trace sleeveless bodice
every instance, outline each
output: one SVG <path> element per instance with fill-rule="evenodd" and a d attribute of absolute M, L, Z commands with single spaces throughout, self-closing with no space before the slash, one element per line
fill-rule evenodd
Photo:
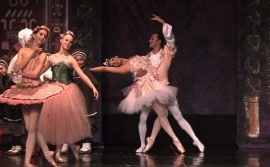
<path fill-rule="evenodd" d="M 31 86 L 30 87 L 39 85 L 42 82 L 39 77 L 37 78 L 32 78 L 22 77 L 21 83 L 18 85 L 24 86 L 22 87 L 27 87 Z M 22 72 L 26 73 L 28 72 L 32 72 L 40 62 L 39 61 L 39 56 L 36 56 L 32 58 L 22 70 Z"/>
<path fill-rule="evenodd" d="M 55 65 L 52 67 L 53 79 L 54 82 L 60 82 L 66 84 L 70 84 L 72 81 L 73 76 L 72 73 L 73 75 L 73 70 L 63 62 L 62 62 L 57 65 Z"/>

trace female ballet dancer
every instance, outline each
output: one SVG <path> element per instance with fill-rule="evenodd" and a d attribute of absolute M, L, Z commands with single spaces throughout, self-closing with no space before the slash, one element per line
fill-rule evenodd
<path fill-rule="evenodd" d="M 64 91 L 58 94 L 58 97 L 52 100 L 46 101 L 43 105 L 42 112 L 40 117 L 39 126 L 40 131 L 42 132 L 46 141 L 51 144 L 56 145 L 56 161 L 63 163 L 67 161 L 67 160 L 61 157 L 61 148 L 64 143 L 69 144 L 76 160 L 80 159 L 78 154 L 80 147 L 80 142 L 84 139 L 90 137 L 90 126 L 89 121 L 87 117 L 85 117 L 87 111 L 85 99 L 83 94 L 76 84 L 72 82 L 74 70 L 82 80 L 92 89 L 94 98 L 95 97 L 96 101 L 98 97 L 98 91 L 90 80 L 83 72 L 76 61 L 73 57 L 69 52 L 70 49 L 75 39 L 73 32 L 68 31 L 60 35 L 60 43 L 61 43 L 59 51 L 55 54 L 52 54 L 47 60 L 44 67 L 43 71 L 46 71 L 50 66 L 52 71 L 53 75 L 51 84 L 56 85 L 63 87 Z"/>
<path fill-rule="evenodd" d="M 45 42 L 50 32 L 49 28 L 45 26 L 38 26 L 31 32 L 33 33 L 25 48 L 20 48 L 18 55 L 18 60 L 16 61 L 15 70 L 14 72 L 23 77 L 17 80 L 17 85 L 6 91 L 0 96 L 0 103 L 7 103 L 11 105 L 15 105 L 22 104 L 22 110 L 25 123 L 25 127 L 28 133 L 26 141 L 24 167 L 36 167 L 30 163 L 33 150 L 37 141 L 41 148 L 48 162 L 53 166 L 57 166 L 53 158 L 54 151 L 49 151 L 47 144 L 44 139 L 42 134 L 37 127 L 42 106 L 43 102 L 55 96 L 64 89 L 57 85 L 53 85 L 45 83 L 40 80 L 40 75 L 47 57 L 47 53 L 43 52 L 42 46 Z M 27 73 L 31 71 L 31 75 L 21 75 L 24 73 Z M 30 32 L 24 29 L 25 34 Z"/>
<path fill-rule="evenodd" d="M 92 90 L 89 87 L 76 73 L 77 72 L 74 72 L 73 79 L 74 81 L 78 86 L 83 93 L 86 101 L 87 109 L 87 113 L 86 118 L 87 116 L 89 120 L 90 119 L 91 126 L 90 129 L 90 136 L 87 138 L 85 140 L 82 144 L 82 148 L 81 148 L 79 153 L 82 154 L 90 153 L 91 151 L 91 140 L 93 132 L 94 122 L 95 124 L 95 118 L 91 117 L 97 114 L 96 100 L 94 99 Z M 85 66 L 85 62 L 87 58 L 87 54 L 86 53 L 83 49 L 79 48 L 78 48 L 73 51 L 72 55 L 77 62 L 79 66 L 88 78 L 91 80 L 95 87 L 99 86 L 98 85 L 98 83 L 96 79 L 90 71 Z M 64 144 L 61 150 L 61 153 L 67 153 L 69 148 L 68 144 Z"/>
<path fill-rule="evenodd" d="M 139 77 L 135 76 L 134 83 L 129 87 L 124 90 L 124 94 L 126 95 L 126 98 L 120 102 L 118 109 L 123 112 L 129 114 L 135 113 L 140 111 L 144 107 L 152 107 L 157 114 L 160 123 L 162 127 L 168 134 L 172 139 L 174 144 L 179 152 L 183 153 L 186 151 L 173 131 L 168 121 L 166 111 L 165 104 L 169 103 L 175 99 L 177 91 L 177 88 L 170 86 L 166 86 L 160 83 L 157 79 L 154 68 L 150 65 L 148 60 L 142 57 L 138 56 L 133 56 L 132 58 L 128 59 L 126 63 L 118 67 L 113 67 L 105 66 L 90 68 L 90 71 L 97 72 L 109 72 L 121 74 L 125 74 L 129 73 L 134 74 L 140 69 L 144 69 L 146 72 L 145 76 Z M 111 59 L 105 63 L 118 63 Z"/>

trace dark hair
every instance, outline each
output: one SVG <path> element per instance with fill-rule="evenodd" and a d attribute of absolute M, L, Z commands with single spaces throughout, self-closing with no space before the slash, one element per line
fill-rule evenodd
<path fill-rule="evenodd" d="M 156 32 L 152 34 L 157 34 L 157 37 L 160 41 L 161 39 L 161 47 L 163 48 L 166 43 L 166 41 L 162 33 L 160 32 Z"/>

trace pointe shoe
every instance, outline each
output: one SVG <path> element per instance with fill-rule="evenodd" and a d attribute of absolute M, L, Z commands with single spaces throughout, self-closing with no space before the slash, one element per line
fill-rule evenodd
<path fill-rule="evenodd" d="M 173 143 L 177 150 L 178 151 L 183 154 L 185 151 L 185 150 L 181 143 L 179 142 L 181 141 L 176 140 L 178 141 L 173 141 Z"/>
<path fill-rule="evenodd" d="M 48 151 L 44 153 L 44 155 L 46 159 L 52 166 L 57 167 L 58 167 L 58 166 L 53 158 L 54 154 L 54 152 L 52 151 Z"/>
<path fill-rule="evenodd" d="M 147 140 L 147 144 L 144 150 L 143 149 L 143 153 L 145 153 L 149 151 L 152 147 L 154 143 L 154 139 L 153 141 L 150 137 L 147 137 L 146 142 Z"/>
<path fill-rule="evenodd" d="M 25 163 L 24 162 L 24 167 L 37 167 L 39 166 L 33 165 L 29 162 Z"/>
<path fill-rule="evenodd" d="M 205 146 L 199 141 L 194 141 L 193 144 L 195 146 L 197 146 L 200 151 L 200 152 L 204 152 L 205 148 Z"/>
<path fill-rule="evenodd" d="M 61 156 L 60 152 L 56 152 L 55 157 L 56 161 L 60 163 L 65 163 L 68 161 L 62 157 Z"/>
<path fill-rule="evenodd" d="M 142 153 L 144 151 L 145 147 L 146 146 L 142 146 L 135 151 L 137 153 Z"/>

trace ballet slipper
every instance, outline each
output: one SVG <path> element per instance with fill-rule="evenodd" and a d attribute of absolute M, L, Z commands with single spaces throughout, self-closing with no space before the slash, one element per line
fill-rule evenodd
<path fill-rule="evenodd" d="M 136 150 L 136 153 L 142 153 L 144 151 L 145 147 L 146 146 L 142 146 Z"/>
<path fill-rule="evenodd" d="M 58 166 L 53 158 L 54 154 L 54 152 L 52 151 L 48 151 L 44 153 L 44 155 L 46 159 L 52 166 L 57 167 L 58 167 Z"/>
<path fill-rule="evenodd" d="M 183 154 L 185 151 L 185 150 L 180 141 L 178 140 L 174 141 L 173 142 L 174 146 L 176 147 L 177 151 Z"/>
<path fill-rule="evenodd" d="M 66 163 L 67 161 L 65 158 L 61 157 L 61 154 L 59 150 L 57 153 L 56 151 L 55 157 L 56 161 L 60 163 Z"/>
<path fill-rule="evenodd" d="M 194 141 L 193 144 L 195 146 L 197 146 L 200 151 L 200 152 L 204 152 L 205 148 L 205 146 L 198 140 L 199 141 Z"/>
<path fill-rule="evenodd" d="M 151 139 L 151 137 L 147 137 L 146 142 L 147 140 L 147 144 L 144 150 L 143 149 L 143 153 L 145 153 L 149 151 L 152 147 L 154 143 L 154 141 L 155 140 Z"/>

